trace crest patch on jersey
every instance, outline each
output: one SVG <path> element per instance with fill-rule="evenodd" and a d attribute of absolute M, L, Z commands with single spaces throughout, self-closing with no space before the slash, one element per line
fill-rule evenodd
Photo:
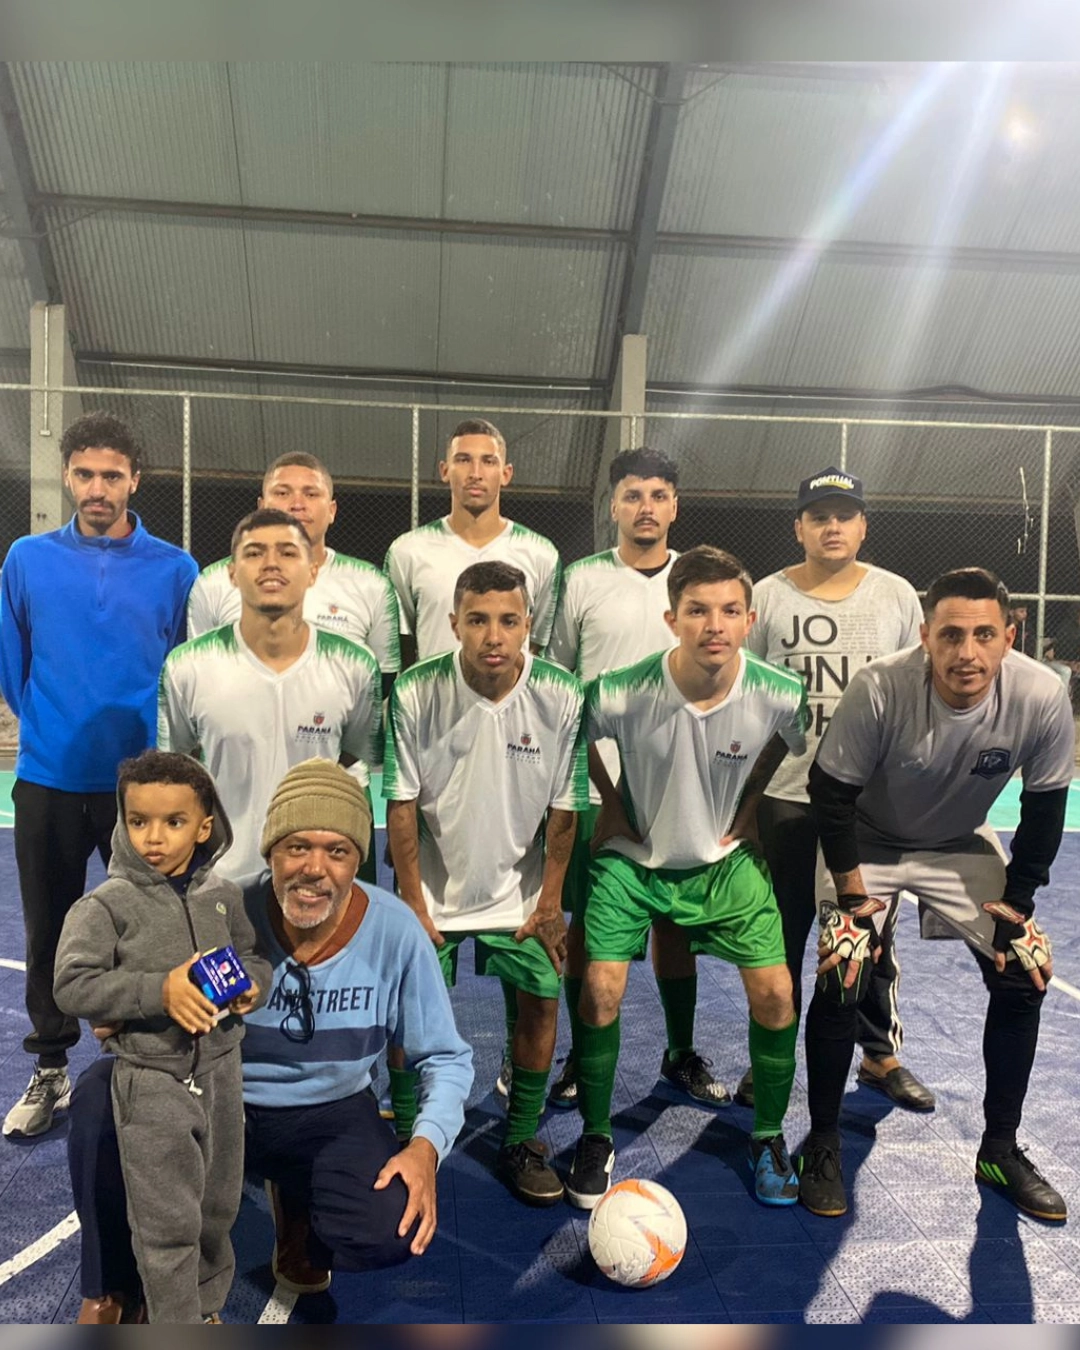
<path fill-rule="evenodd" d="M 970 772 L 975 775 L 988 779 L 1011 772 L 1011 751 L 1006 748 L 992 748 L 980 751 L 975 765 Z"/>

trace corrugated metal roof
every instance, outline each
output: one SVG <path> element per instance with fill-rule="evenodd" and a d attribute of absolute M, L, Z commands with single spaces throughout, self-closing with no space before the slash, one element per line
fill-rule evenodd
<path fill-rule="evenodd" d="M 46 191 L 224 203 L 238 200 L 238 179 L 226 65 L 212 62 L 25 62 L 12 64 L 12 74 L 28 138 L 37 187 Z"/>
<path fill-rule="evenodd" d="M 723 383 L 779 384 L 798 333 L 799 318 L 810 278 L 772 257 L 704 255 L 680 247 L 661 249 L 653 260 L 642 328 L 648 335 L 648 366 L 650 380 L 713 384 Z"/>
<path fill-rule="evenodd" d="M 527 373 L 534 376 L 590 378 L 606 372 L 625 253 L 623 247 L 580 242 L 496 241 L 454 237 L 443 243 L 438 354 L 439 369 L 500 374 Z"/>
<path fill-rule="evenodd" d="M 253 358 L 243 231 L 237 223 L 168 217 L 97 214 L 80 218 L 70 211 L 49 211 L 47 217 L 61 286 L 78 349 L 135 353 L 167 352 L 179 356 L 227 356 L 234 359 Z"/>
<path fill-rule="evenodd" d="M 243 203 L 300 209 L 433 217 L 440 215 L 444 162 L 447 67 L 433 64 L 271 63 L 238 62 L 226 68 L 235 112 L 236 148 Z"/>
<path fill-rule="evenodd" d="M 1037 157 L 1017 145 L 1019 108 L 1007 74 L 993 67 L 913 67 L 907 76 L 890 75 L 887 80 L 797 79 L 765 75 L 697 76 L 700 93 L 682 112 L 661 229 L 691 232 L 850 239 L 911 244 L 941 243 L 981 247 L 1003 247 L 1035 172 Z M 1048 117 L 1042 134 L 1049 135 L 1054 119 Z"/>
<path fill-rule="evenodd" d="M 852 260 L 819 262 L 802 315 L 799 336 L 780 382 L 800 387 L 897 389 L 969 382 L 960 374 L 965 351 L 994 285 L 992 273 L 937 267 L 899 267 Z"/>
<path fill-rule="evenodd" d="M 362 234 L 333 229 L 301 231 L 282 226 L 257 226 L 244 229 L 246 263 L 251 280 L 255 357 L 270 361 L 362 367 L 429 370 L 435 366 L 439 324 L 440 243 L 438 237 L 398 232 Z"/>
<path fill-rule="evenodd" d="M 655 80 L 652 69 L 578 64 L 538 65 L 453 65 L 449 71 L 446 182 L 443 210 L 447 217 L 619 229 L 629 229 Z"/>
<path fill-rule="evenodd" d="M 0 235 L 0 347 L 15 348 L 29 348 L 29 313 L 32 302 L 31 288 L 26 278 L 19 241 Z"/>
<path fill-rule="evenodd" d="M 1006 388 L 1015 393 L 1067 394 L 1080 392 L 1080 274 L 1004 273 L 995 278 L 973 325 L 971 340 L 958 367 L 957 381 L 979 388 L 991 390 Z"/>

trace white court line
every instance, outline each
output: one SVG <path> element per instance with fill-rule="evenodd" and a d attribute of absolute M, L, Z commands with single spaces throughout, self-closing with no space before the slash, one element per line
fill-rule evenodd
<path fill-rule="evenodd" d="M 25 962 L 12 959 L 0 958 L 0 967 L 23 971 L 27 968 Z"/>
<path fill-rule="evenodd" d="M 73 1211 L 59 1224 L 0 1266 L 0 1285 L 4 1284 L 25 1269 L 37 1262 L 78 1231 L 80 1226 L 77 1214 Z"/>
<path fill-rule="evenodd" d="M 286 1290 L 279 1284 L 275 1284 L 274 1293 L 268 1301 L 258 1319 L 258 1325 L 266 1325 L 273 1324 L 282 1325 L 287 1324 L 298 1297 L 296 1293 Z"/>
<path fill-rule="evenodd" d="M 1080 1001 L 1080 989 L 1066 980 L 1055 971 L 1049 986 L 1050 990 L 1058 990 L 1077 1001 Z M 917 898 L 907 891 L 901 892 L 903 898 L 914 905 L 918 904 Z"/>

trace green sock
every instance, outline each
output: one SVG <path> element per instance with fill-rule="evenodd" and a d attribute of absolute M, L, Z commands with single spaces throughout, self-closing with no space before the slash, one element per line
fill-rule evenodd
<path fill-rule="evenodd" d="M 579 1030 L 581 1023 L 578 1010 L 584 981 L 581 977 L 564 976 L 564 992 L 571 1030 L 572 1042 L 578 1038 Z"/>
<path fill-rule="evenodd" d="M 394 1116 L 394 1128 L 399 1141 L 406 1142 L 411 1139 L 418 1112 L 416 1091 L 419 1080 L 418 1071 L 389 1067 L 390 1095 Z"/>
<path fill-rule="evenodd" d="M 620 1020 L 617 1016 L 613 1023 L 605 1027 L 596 1027 L 582 1021 L 573 1047 L 578 1083 L 578 1102 L 583 1121 L 583 1133 L 604 1135 L 609 1139 L 613 1137 L 610 1115 L 616 1068 L 620 1042 Z"/>
<path fill-rule="evenodd" d="M 506 1040 L 504 1050 L 504 1057 L 509 1057 L 511 1053 L 513 1038 L 516 1027 L 518 1015 L 517 988 L 504 979 L 500 979 L 505 1006 Z"/>
<path fill-rule="evenodd" d="M 760 1025 L 751 1017 L 749 1023 L 749 1048 L 754 1087 L 754 1127 L 752 1132 L 753 1138 L 768 1138 L 781 1133 L 795 1074 L 795 1057 L 798 1023 L 797 1019 L 784 1029 L 770 1030 Z"/>
<path fill-rule="evenodd" d="M 513 1145 L 535 1138 L 544 1106 L 549 1070 L 540 1071 L 524 1069 L 515 1062 L 513 1066 L 513 1077 L 509 1101 L 505 1145 Z"/>
<path fill-rule="evenodd" d="M 657 977 L 657 985 L 664 1013 L 668 1040 L 668 1050 L 671 1057 L 676 1059 L 694 1049 L 694 1029 L 697 995 L 697 975 L 687 977 L 671 978 Z"/>

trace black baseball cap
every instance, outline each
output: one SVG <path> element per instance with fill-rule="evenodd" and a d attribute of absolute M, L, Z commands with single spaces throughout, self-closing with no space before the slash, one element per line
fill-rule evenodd
<path fill-rule="evenodd" d="M 861 509 L 865 510 L 862 480 L 833 466 L 829 466 L 815 473 L 800 483 L 796 505 L 796 514 L 800 513 L 812 504 L 826 497 L 846 497 Z"/>

